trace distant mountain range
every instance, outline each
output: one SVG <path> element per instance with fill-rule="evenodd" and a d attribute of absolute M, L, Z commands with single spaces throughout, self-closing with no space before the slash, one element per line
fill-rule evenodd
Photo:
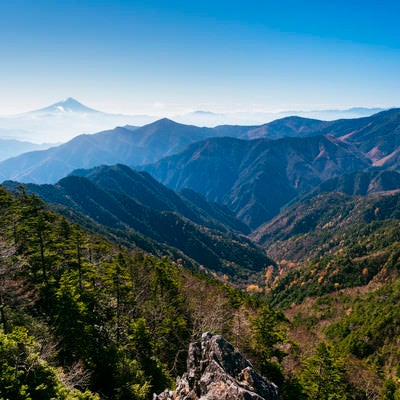
<path fill-rule="evenodd" d="M 46 149 L 52 146 L 49 144 L 39 144 L 11 139 L 0 139 L 0 162 L 11 157 L 14 157 L 24 153 L 33 151 Z"/>
<path fill-rule="evenodd" d="M 314 134 L 314 125 L 321 126 L 324 122 L 291 117 L 259 126 L 235 126 L 225 125 L 212 128 L 201 127 L 180 124 L 165 118 L 139 128 L 128 125 L 91 135 L 80 135 L 68 142 L 45 151 L 32 152 L 7 160 L 0 164 L 0 180 L 12 179 L 22 182 L 45 183 L 54 183 L 75 169 L 82 168 L 89 168 L 104 164 L 110 165 L 120 163 L 133 166 L 151 163 L 184 150 L 188 145 L 208 138 L 221 137 L 230 137 L 248 139 L 267 137 L 276 138 L 296 136 L 306 136 Z"/>
<path fill-rule="evenodd" d="M 92 133 L 127 125 L 142 126 L 160 119 L 159 116 L 135 114 L 133 109 L 131 115 L 115 114 L 103 112 L 93 109 L 71 97 L 40 109 L 20 114 L 7 116 L 0 116 L 0 139 L 10 139 L 26 141 L 37 143 L 56 143 L 65 142 L 80 134 L 87 133 Z M 346 110 L 298 111 L 272 112 L 247 112 L 215 113 L 208 111 L 196 111 L 181 115 L 177 115 L 170 117 L 174 120 L 181 123 L 201 126 L 214 127 L 218 125 L 261 125 L 276 119 L 294 115 L 305 117 L 330 120 L 341 118 L 353 118 L 371 115 L 382 110 L 378 108 L 353 108 Z"/>
<path fill-rule="evenodd" d="M 324 120 L 349 119 L 370 116 L 384 110 L 383 108 L 373 108 L 355 107 L 347 109 L 333 109 L 304 111 L 300 110 L 295 110 L 271 112 L 239 112 L 217 113 L 199 110 L 183 115 L 176 115 L 172 117 L 175 121 L 186 124 L 192 124 L 202 126 L 207 126 L 211 127 L 224 124 L 251 125 L 260 125 L 274 120 L 292 116 L 297 116 L 305 118 Z"/>
<path fill-rule="evenodd" d="M 298 196 L 327 180 L 351 172 L 359 172 L 372 166 L 378 166 L 384 169 L 399 169 L 399 145 L 400 109 L 393 109 L 376 114 L 370 117 L 349 120 L 325 121 L 312 120 L 296 117 L 281 119 L 257 128 L 257 134 L 277 138 L 283 136 L 287 137 L 277 140 L 261 140 L 241 141 L 232 138 L 212 139 L 191 145 L 184 152 L 161 160 L 154 164 L 143 167 L 161 182 L 176 190 L 188 187 L 203 194 L 207 199 L 227 205 L 242 220 L 254 228 L 279 213 L 280 208 Z M 397 177 L 392 173 L 378 176 L 372 183 L 376 188 L 364 188 L 366 194 L 380 187 L 398 188 Z"/>
<path fill-rule="evenodd" d="M 238 126 L 224 125 L 211 128 L 183 125 L 165 118 L 139 128 L 129 125 L 91 135 L 81 135 L 64 144 L 45 151 L 26 154 L 0 163 L 0 180 L 12 179 L 23 182 L 46 183 L 54 183 L 76 168 L 89 168 L 103 164 L 111 165 L 117 163 L 135 166 L 156 162 L 163 158 L 184 150 L 186 146 L 201 140 L 218 137 L 229 137 L 245 139 L 267 138 L 274 139 L 293 137 L 306 137 L 318 135 L 332 135 L 344 142 L 350 142 L 376 165 L 384 166 L 388 164 L 395 165 L 397 161 L 397 136 L 392 127 L 397 125 L 400 113 L 396 108 L 368 117 L 348 120 L 324 121 L 295 117 L 288 117 L 258 126 Z M 55 109 L 63 107 L 62 113 L 69 113 L 64 109 L 79 110 L 81 106 L 72 100 L 62 105 L 55 105 Z M 376 140 L 375 132 L 380 132 L 381 137 Z"/>
<path fill-rule="evenodd" d="M 179 124 L 167 119 L 163 119 L 139 128 L 129 126 L 121 127 L 91 135 L 81 135 L 62 145 L 43 151 L 27 153 L 0 163 L 0 180 L 12 179 L 22 182 L 45 183 L 54 183 L 74 170 L 80 168 L 89 168 L 104 164 L 112 165 L 118 163 L 130 165 L 137 165 L 154 162 L 164 157 L 183 150 L 188 144 L 214 136 L 222 136 L 231 134 L 235 136 L 244 134 L 250 127 L 235 127 L 203 128 Z"/>

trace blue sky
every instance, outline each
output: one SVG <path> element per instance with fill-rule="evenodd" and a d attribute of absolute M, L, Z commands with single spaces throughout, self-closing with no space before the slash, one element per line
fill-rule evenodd
<path fill-rule="evenodd" d="M 106 111 L 134 114 L 141 113 L 165 115 L 199 109 L 215 111 L 237 111 L 338 108 L 357 106 L 398 106 L 400 89 L 400 4 L 396 1 L 293 1 L 224 1 L 183 1 L 174 0 L 158 1 L 12 0 L 0 2 L 0 114 L 20 112 L 41 107 L 70 96 L 92 107 Z"/>

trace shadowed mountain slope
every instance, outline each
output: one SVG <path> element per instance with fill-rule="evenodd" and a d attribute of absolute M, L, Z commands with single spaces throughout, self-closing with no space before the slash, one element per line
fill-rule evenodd
<path fill-rule="evenodd" d="M 345 174 L 326 180 L 309 192 L 294 201 L 300 201 L 315 196 L 320 193 L 333 192 L 341 192 L 350 195 L 365 195 L 376 192 L 389 191 L 400 189 L 400 174 L 398 171 L 382 169 L 374 167 L 366 170 Z"/>
<path fill-rule="evenodd" d="M 114 166 L 102 166 L 87 170 L 76 170 L 70 175 L 85 177 L 101 187 L 111 191 L 123 193 L 133 198 L 137 201 L 157 211 L 166 211 L 175 212 L 196 223 L 205 225 L 211 228 L 215 227 L 221 230 L 228 229 L 243 233 L 249 233 L 249 228 L 243 223 L 238 220 L 231 211 L 226 208 L 215 203 L 210 203 L 201 195 L 192 191 L 186 190 L 179 194 L 166 187 L 154 179 L 147 172 L 137 172 L 126 166 L 118 164 Z"/>
<path fill-rule="evenodd" d="M 307 191 L 325 180 L 341 174 L 366 168 L 370 165 L 369 161 L 350 146 L 328 137 L 316 136 L 308 138 L 287 138 L 274 141 L 263 139 L 248 141 L 229 138 L 216 138 L 193 144 L 180 154 L 166 158 L 154 164 L 146 166 L 143 168 L 164 184 L 175 190 L 189 188 L 204 195 L 210 201 L 214 201 L 225 205 L 253 229 L 279 213 L 281 207 L 298 195 Z"/>
<path fill-rule="evenodd" d="M 47 202 L 56 206 L 57 210 L 96 230 L 100 229 L 112 238 L 120 240 L 148 251 L 162 255 L 169 255 L 175 259 L 184 258 L 189 265 L 198 266 L 202 265 L 208 270 L 220 276 L 224 275 L 235 283 L 245 284 L 257 281 L 265 266 L 272 263 L 262 250 L 241 234 L 233 232 L 230 223 L 236 228 L 241 227 L 248 232 L 248 228 L 236 220 L 228 210 L 218 207 L 219 214 L 208 215 L 205 208 L 218 209 L 214 205 L 204 206 L 204 199 L 202 209 L 158 183 L 146 173 L 138 173 L 125 166 L 118 165 L 113 167 L 100 167 L 90 171 L 78 171 L 81 176 L 69 176 L 61 180 L 55 185 L 27 185 L 28 190 L 40 196 Z M 6 187 L 15 188 L 16 183 L 6 182 Z M 221 216 L 222 222 L 215 218 Z"/>

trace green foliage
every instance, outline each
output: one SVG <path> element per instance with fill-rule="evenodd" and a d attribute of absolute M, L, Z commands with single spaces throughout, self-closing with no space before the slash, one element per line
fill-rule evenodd
<path fill-rule="evenodd" d="M 311 400 L 344 400 L 347 398 L 346 393 L 346 384 L 344 362 L 341 358 L 336 356 L 331 345 L 322 342 L 317 346 L 315 355 L 305 360 L 303 367 L 301 379 L 306 393 Z"/>
<path fill-rule="evenodd" d="M 34 328 L 36 315 L 42 315 L 55 336 L 52 340 L 57 343 L 57 362 L 69 369 L 79 362 L 83 367 L 82 375 L 89 375 L 88 384 L 94 389 L 116 398 L 145 398 L 153 391 L 160 391 L 172 383 L 169 370 L 182 367 L 183 359 L 182 348 L 188 346 L 190 324 L 183 297 L 180 291 L 180 277 L 177 267 L 169 262 L 138 254 L 133 257 L 126 252 L 118 251 L 102 239 L 90 237 L 79 228 L 47 210 L 39 200 L 22 190 L 14 200 L 6 191 L 1 191 L 3 208 L 2 223 L 13 221 L 12 229 L 2 232 L 3 253 L 9 253 L 22 262 L 8 264 L 8 259 L 4 258 L 0 270 L 0 277 L 3 283 L 0 291 L 2 324 L 4 329 L 19 329 L 14 315 L 18 311 L 13 306 L 21 303 L 25 294 L 14 290 L 15 284 L 28 288 L 26 307 L 18 312 L 23 314 L 20 321 L 27 321 L 27 328 L 37 332 Z M 25 385 L 17 380 L 17 387 L 22 397 Z M 19 376 L 19 372 L 10 373 L 4 379 Z M 175 354 L 182 354 L 179 360 L 175 360 Z"/>
<path fill-rule="evenodd" d="M 267 305 L 263 296 L 247 294 L 183 267 L 184 261 L 176 263 L 114 245 L 99 236 L 89 234 L 77 225 L 47 209 L 43 203 L 23 190 L 14 197 L 0 187 L 0 363 L 0 399 L 97 399 L 95 392 L 116 400 L 149 399 L 152 395 L 174 385 L 174 377 L 183 373 L 186 368 L 186 354 L 189 342 L 206 330 L 222 333 L 247 355 L 261 373 L 279 385 L 280 399 L 351 399 L 364 400 L 366 396 L 351 379 L 349 365 L 346 374 L 344 362 L 331 345 L 322 344 L 317 347 L 315 355 L 299 363 L 304 354 L 289 337 L 289 331 L 318 329 L 321 323 L 336 318 L 335 323 L 324 331 L 350 364 L 369 371 L 362 376 L 366 382 L 372 376 L 374 396 L 378 394 L 384 378 L 397 376 L 400 357 L 396 341 L 399 335 L 400 317 L 397 305 L 400 300 L 400 283 L 387 284 L 374 292 L 354 298 L 340 291 L 342 287 L 367 283 L 378 274 L 395 278 L 399 264 L 399 254 L 396 240 L 400 237 L 398 223 L 385 224 L 374 220 L 358 230 L 359 237 L 348 232 L 343 236 L 342 251 L 310 261 L 303 271 L 294 272 L 282 287 L 282 295 L 274 291 L 275 300 L 283 304 L 298 301 L 306 296 L 326 294 L 313 304 L 307 316 L 295 318 L 292 327 L 279 310 Z M 398 398 L 397 377 L 383 385 L 380 398 Z M 322 329 L 316 333 L 321 341 Z M 246 254 L 238 252 L 238 260 Z"/>
<path fill-rule="evenodd" d="M 297 345 L 288 337 L 290 323 L 280 311 L 266 304 L 259 298 L 258 303 L 257 313 L 250 318 L 250 342 L 243 348 L 248 356 L 252 361 L 256 369 L 264 376 L 278 385 L 279 391 L 279 398 L 282 400 L 306 400 L 307 396 L 304 392 L 302 384 L 298 378 L 292 371 L 288 371 L 285 367 L 287 359 L 292 357 L 297 350 Z M 242 332 L 243 337 L 248 333 Z M 244 318 L 239 314 L 240 319 Z M 252 301 L 256 301 L 253 297 Z"/>
<path fill-rule="evenodd" d="M 400 400 L 400 389 L 393 379 L 389 378 L 389 379 L 385 380 L 379 397 L 379 400 Z"/>
<path fill-rule="evenodd" d="M 100 167 L 86 173 L 89 177 L 71 176 L 62 179 L 56 186 L 44 185 L 28 185 L 29 191 L 37 193 L 55 208 L 79 223 L 85 223 L 93 232 L 101 232 L 115 242 L 122 243 L 162 256 L 168 255 L 176 259 L 183 258 L 186 265 L 197 268 L 203 266 L 209 271 L 220 276 L 226 275 L 231 281 L 242 286 L 259 281 L 265 264 L 273 264 L 262 249 L 236 231 L 240 227 L 248 229 L 245 225 L 234 218 L 233 214 L 221 207 L 209 204 L 203 199 L 201 208 L 197 198 L 194 203 L 178 195 L 157 182 L 147 174 L 134 171 L 125 166 L 118 165 L 111 167 Z M 218 213 L 213 211 L 218 208 Z"/>
<path fill-rule="evenodd" d="M 400 303 L 400 281 L 396 281 L 395 283 L 386 285 L 364 297 L 355 299 L 351 307 L 351 312 L 347 315 L 343 316 L 338 322 L 331 325 L 327 330 L 327 334 L 332 338 L 336 338 L 344 350 L 360 358 L 364 358 L 369 357 L 379 364 L 383 364 L 390 359 L 394 362 L 400 362 L 400 356 L 397 351 L 396 338 L 400 332 L 400 312 L 399 308 L 392 305 Z"/>
<path fill-rule="evenodd" d="M 284 343 L 286 338 L 285 334 L 286 332 L 282 325 L 285 320 L 284 315 L 277 310 L 265 305 L 260 310 L 256 317 L 253 320 L 254 337 L 257 343 L 257 347 L 265 358 L 271 358 L 275 357 L 278 361 L 282 361 L 285 353 L 280 350 L 276 346 Z"/>
<path fill-rule="evenodd" d="M 0 333 L 0 398 L 12 400 L 49 400 L 53 399 L 68 400 L 98 400 L 99 397 L 87 391 L 83 393 L 73 389 L 68 389 L 61 381 L 55 368 L 51 367 L 40 355 L 40 345 L 33 340 L 28 334 L 25 328 L 17 328 L 8 334 Z"/>
<path fill-rule="evenodd" d="M 298 303 L 310 296 L 319 296 L 342 289 L 366 285 L 379 275 L 381 280 L 396 278 L 400 269 L 400 225 L 398 221 L 389 220 L 382 222 L 372 222 L 366 225 L 353 225 L 348 229 L 337 232 L 337 237 L 333 234 L 330 240 L 337 240 L 338 244 L 335 251 L 330 250 L 317 258 L 309 260 L 297 268 L 291 270 L 276 282 L 270 297 L 273 303 L 286 307 L 293 303 Z"/>
<path fill-rule="evenodd" d="M 78 279 L 76 272 L 72 271 L 63 273 L 55 290 L 54 297 L 54 309 L 51 311 L 54 313 L 55 321 L 54 325 L 57 333 L 60 338 L 60 357 L 67 363 L 71 363 L 82 358 L 88 362 L 90 358 L 90 352 L 91 350 L 89 341 L 91 327 L 87 306 L 83 300 L 79 290 Z"/>
<path fill-rule="evenodd" d="M 204 328 L 230 335 L 231 323 L 235 310 L 244 307 L 256 311 L 260 303 L 243 294 L 212 279 L 189 271 L 165 258 L 161 259 L 137 251 L 133 252 L 115 246 L 98 236 L 91 235 L 66 219 L 47 209 L 43 203 L 35 197 L 22 190 L 14 197 L 0 187 L 0 225 L 5 228 L 0 231 L 0 328 L 7 341 L 19 334 L 11 347 L 4 349 L 6 356 L 0 358 L 6 360 L 1 372 L 3 381 L 0 398 L 21 399 L 96 399 L 95 392 L 114 399 L 149 399 L 151 395 L 173 385 L 175 376 L 183 373 L 186 368 L 186 353 L 192 336 L 199 336 Z M 34 374 L 26 374 L 25 368 L 11 362 L 15 349 L 24 347 L 25 360 L 33 363 L 29 370 Z M 41 348 L 51 348 L 46 360 L 40 353 Z"/>

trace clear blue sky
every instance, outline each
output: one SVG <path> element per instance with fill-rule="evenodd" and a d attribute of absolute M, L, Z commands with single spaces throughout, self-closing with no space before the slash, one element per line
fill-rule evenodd
<path fill-rule="evenodd" d="M 245 110 L 308 109 L 359 106 L 400 106 L 400 5 L 398 1 L 357 1 L 345 0 L 298 1 L 170 0 L 117 1 L 105 0 L 10 0 L 0 2 L 0 114 L 20 112 L 41 107 L 70 96 L 92 107 L 111 112 L 165 114 L 196 109 L 216 111 Z"/>

